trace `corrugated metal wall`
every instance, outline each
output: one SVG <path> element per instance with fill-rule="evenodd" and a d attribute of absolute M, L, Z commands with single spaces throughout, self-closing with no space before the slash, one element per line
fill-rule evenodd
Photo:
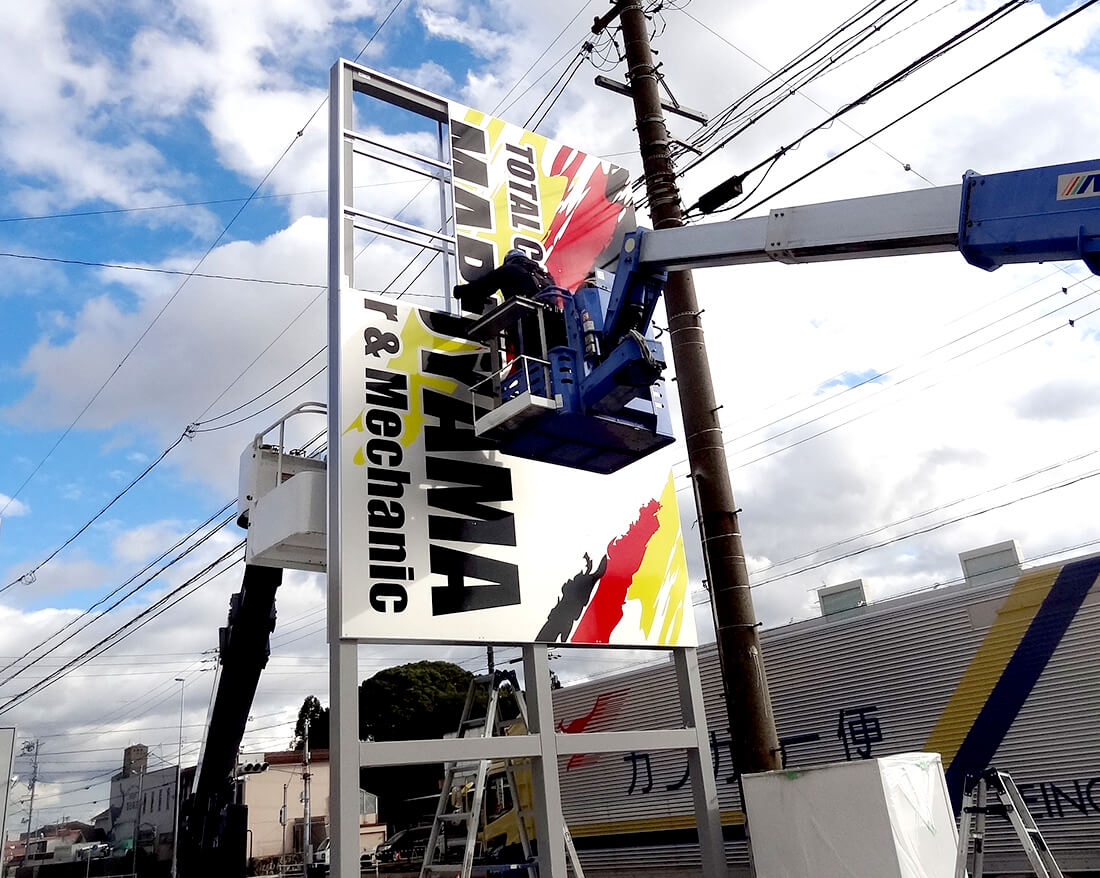
<path fill-rule="evenodd" d="M 1014 582 L 991 585 L 948 587 L 762 633 L 763 648 L 780 738 L 817 734 L 819 739 L 789 747 L 788 766 L 837 762 L 867 751 L 873 756 L 923 750 L 965 672 L 996 679 L 1003 668 L 979 650 Z M 1094 584 L 994 755 L 993 765 L 1010 772 L 1031 803 L 1031 809 L 1063 869 L 1100 869 L 1100 594 Z M 696 844 L 682 841 L 694 823 L 690 789 L 682 753 L 563 758 L 561 772 L 564 808 L 587 871 L 626 873 L 640 868 L 690 869 L 698 864 Z M 677 727 L 680 723 L 672 665 L 662 664 L 565 688 L 555 693 L 555 713 L 561 727 L 587 731 Z M 740 819 L 740 803 L 732 776 L 726 717 L 716 652 L 711 646 L 700 650 L 700 662 L 724 825 L 735 825 Z M 1026 870 L 1026 860 L 1008 826 L 993 825 L 988 846 L 988 872 Z M 727 857 L 732 866 L 746 863 L 745 844 L 727 840 Z M 591 848 L 615 837 L 615 847 Z M 954 731 L 960 741 L 969 726 Z"/>

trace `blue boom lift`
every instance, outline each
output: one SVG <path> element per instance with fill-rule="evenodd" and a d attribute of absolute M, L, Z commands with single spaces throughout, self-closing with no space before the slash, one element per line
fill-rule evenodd
<path fill-rule="evenodd" d="M 493 363 L 491 375 L 475 389 L 475 431 L 495 441 L 503 453 L 600 473 L 611 473 L 674 441 L 663 385 L 664 349 L 653 330 L 653 316 L 668 270 L 772 261 L 799 263 L 959 250 L 970 264 L 992 271 L 1003 264 L 1081 259 L 1095 273 L 1100 273 L 1100 160 L 988 175 L 967 172 L 959 185 L 773 210 L 767 216 L 656 231 L 638 230 L 626 236 L 614 275 L 598 272 L 572 293 L 552 286 L 535 299 L 511 298 L 472 323 L 468 336 L 489 346 Z"/>

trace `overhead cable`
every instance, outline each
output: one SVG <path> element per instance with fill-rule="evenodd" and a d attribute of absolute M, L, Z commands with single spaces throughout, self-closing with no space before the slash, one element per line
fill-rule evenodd
<path fill-rule="evenodd" d="M 55 557 L 83 533 L 133 487 L 148 475 L 185 437 L 186 432 L 181 435 L 167 448 L 145 469 L 73 534 L 30 570 L 0 588 L 0 594 L 21 583 L 28 584 L 34 582 L 38 570 Z M 25 485 L 44 462 L 44 459 L 32 472 L 23 483 Z"/>
<path fill-rule="evenodd" d="M 221 241 L 278 167 L 328 100 L 326 96 L 309 117 L 237 210 L 206 249 L 190 271 L 184 273 L 184 279 L 167 298 L 148 324 L 93 394 L 76 415 L 47 453 L 38 463 L 30 475 L 8 499 L 0 511 L 1 516 L 33 477 L 50 457 L 122 368 L 180 293 Z M 356 60 L 363 54 L 404 1 L 397 1 L 357 55 Z"/>
<path fill-rule="evenodd" d="M 938 99 L 1049 32 L 1094 5 L 1098 0 L 1087 0 L 1045 27 L 1036 32 L 936 93 L 930 97 L 858 141 L 833 155 L 813 168 L 740 211 L 735 217 L 742 217 L 818 172 L 883 132 L 894 126 Z"/>
<path fill-rule="evenodd" d="M 799 146 L 812 135 L 826 128 L 846 114 L 867 103 L 929 64 L 962 45 L 968 40 L 1000 21 L 1026 4 L 1030 0 L 1008 0 L 1002 5 L 911 62 L 826 118 L 808 129 L 794 140 L 778 149 L 770 156 L 736 176 L 742 180 L 761 168 L 771 164 Z M 683 170 L 684 174 L 713 154 L 745 128 L 740 128 L 699 157 L 688 163 Z M 885 129 L 881 129 L 860 142 L 865 142 Z"/>
<path fill-rule="evenodd" d="M 66 676 L 68 671 L 85 663 L 96 655 L 123 640 L 225 571 L 219 571 L 206 580 L 198 581 L 232 556 L 243 549 L 244 544 L 242 540 L 179 586 L 171 590 L 155 602 L 82 653 L 66 665 L 13 696 L 0 706 L 1 715 Z"/>

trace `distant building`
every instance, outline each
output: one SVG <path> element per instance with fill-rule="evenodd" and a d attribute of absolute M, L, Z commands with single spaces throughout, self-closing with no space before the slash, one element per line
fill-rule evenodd
<path fill-rule="evenodd" d="M 240 774 L 242 788 L 239 801 L 248 806 L 248 826 L 251 832 L 251 858 L 276 857 L 286 854 L 302 854 L 304 846 L 304 768 L 302 751 L 277 751 L 242 755 L 241 764 L 247 766 L 268 766 L 265 770 Z M 309 767 L 310 779 L 311 845 L 315 850 L 328 835 L 329 795 L 329 753 L 326 749 L 311 750 Z M 386 836 L 386 826 L 377 823 L 377 798 L 361 790 L 361 849 L 372 851 Z M 285 801 L 285 825 L 279 821 Z"/>
<path fill-rule="evenodd" d="M 248 807 L 248 825 L 252 835 L 250 856 L 260 858 L 304 851 L 304 810 L 303 751 L 277 751 L 264 753 L 242 754 L 241 765 L 268 765 L 263 772 L 242 774 L 240 801 Z M 328 834 L 329 757 L 327 749 L 311 750 L 309 770 L 311 795 L 311 843 L 315 849 Z M 280 815 L 286 796 L 285 827 L 280 822 Z"/>
<path fill-rule="evenodd" d="M 4 865 L 44 863 L 55 861 L 69 861 L 72 857 L 72 845 L 95 840 L 95 831 L 92 825 L 77 821 L 68 821 L 63 823 L 42 825 L 30 833 L 21 833 L 16 839 L 4 842 Z"/>
<path fill-rule="evenodd" d="M 137 744 L 125 749 L 122 770 L 112 778 L 110 804 L 105 816 L 97 815 L 96 826 L 105 826 L 107 836 L 115 850 L 132 850 L 136 843 L 142 850 L 156 855 L 158 860 L 171 860 L 174 841 L 175 813 L 177 801 L 177 766 L 173 765 L 152 771 L 148 771 L 148 749 L 143 745 Z"/>

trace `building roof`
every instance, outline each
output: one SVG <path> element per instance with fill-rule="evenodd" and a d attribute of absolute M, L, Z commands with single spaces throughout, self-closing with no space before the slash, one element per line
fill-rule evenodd
<path fill-rule="evenodd" d="M 304 753 L 300 750 L 265 752 L 263 756 L 264 761 L 271 765 L 302 764 Z M 327 763 L 329 759 L 329 749 L 316 749 L 310 751 L 310 763 L 322 762 Z"/>

